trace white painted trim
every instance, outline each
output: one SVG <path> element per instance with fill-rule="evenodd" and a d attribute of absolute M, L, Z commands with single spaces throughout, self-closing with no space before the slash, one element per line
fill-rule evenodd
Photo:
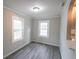
<path fill-rule="evenodd" d="M 41 41 L 32 40 L 32 41 L 42 43 L 54 46 L 58 46 L 59 48 L 59 43 L 52 43 Z"/>
<path fill-rule="evenodd" d="M 26 16 L 27 15 L 23 13 L 14 9 L 4 6 L 3 8 L 7 9 L 13 12 L 22 16 Z"/>
<path fill-rule="evenodd" d="M 30 41 L 28 42 L 22 46 L 17 49 L 16 49 L 13 51 L 2 57 L 5 58 L 15 52 L 20 49 L 26 45 L 30 43 Z"/>
<path fill-rule="evenodd" d="M 39 18 L 35 17 L 37 18 L 33 18 L 33 19 L 38 20 L 49 20 L 47 19 L 53 20 L 53 18 L 62 18 L 59 16 L 54 16 L 47 18 L 41 18 L 43 17 Z"/>

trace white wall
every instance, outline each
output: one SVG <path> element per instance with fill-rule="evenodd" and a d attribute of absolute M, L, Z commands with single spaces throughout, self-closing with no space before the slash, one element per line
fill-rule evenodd
<path fill-rule="evenodd" d="M 31 24 L 31 18 L 29 16 L 25 16 L 22 14 L 21 16 L 21 13 L 17 12 L 17 13 L 13 10 L 8 8 L 4 8 L 3 12 L 4 11 L 3 15 L 4 13 L 4 15 L 3 19 L 4 17 L 3 22 L 3 56 L 5 57 L 9 55 L 17 50 L 21 48 L 25 45 L 29 43 L 31 41 L 30 38 Z M 13 15 L 17 15 L 24 18 L 25 19 L 24 22 L 24 39 L 20 41 L 14 42 L 13 44 L 12 39 L 12 16 L 15 16 Z"/>
<path fill-rule="evenodd" d="M 39 21 L 43 21 L 44 19 L 33 19 L 32 22 L 32 38 L 31 36 L 32 41 L 44 43 L 52 45 L 59 46 L 59 39 L 60 25 L 60 17 L 54 17 L 51 19 L 45 19 L 45 20 L 49 20 L 49 38 L 41 37 L 39 37 L 38 27 L 40 27 L 38 25 Z"/>
<path fill-rule="evenodd" d="M 67 0 L 67 4 L 63 7 L 61 18 L 61 23 L 60 27 L 61 25 L 60 32 L 60 50 L 62 58 L 63 59 L 75 59 L 75 54 L 76 56 L 75 51 L 76 50 L 69 49 L 67 45 L 67 16 L 68 8 L 70 1 L 71 0 Z"/>

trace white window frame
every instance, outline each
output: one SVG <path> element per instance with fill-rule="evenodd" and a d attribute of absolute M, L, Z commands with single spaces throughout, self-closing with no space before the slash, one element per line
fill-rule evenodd
<path fill-rule="evenodd" d="M 39 29 L 38 33 L 39 37 L 44 37 L 48 38 L 49 36 L 49 20 L 42 20 L 44 21 L 39 21 L 38 28 L 39 26 L 38 30 Z M 48 26 L 47 31 L 47 36 L 40 35 L 40 23 L 46 23 L 44 22 L 48 23 L 48 24 L 47 28 Z"/>
<path fill-rule="evenodd" d="M 20 41 L 24 39 L 24 18 L 17 16 L 12 16 L 12 42 L 15 42 Z M 13 22 L 14 20 L 18 20 L 22 22 L 22 38 L 16 39 L 14 39 L 14 33 L 13 26 Z"/>

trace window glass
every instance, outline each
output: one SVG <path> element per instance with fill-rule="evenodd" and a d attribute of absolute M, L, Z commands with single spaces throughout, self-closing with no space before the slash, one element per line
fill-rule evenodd
<path fill-rule="evenodd" d="M 24 27 L 23 29 L 24 24 L 23 26 L 23 20 L 25 20 L 17 16 L 12 16 L 12 38 L 14 42 L 17 41 L 24 39 L 23 38 L 23 31 Z"/>
<path fill-rule="evenodd" d="M 40 31 L 39 35 L 42 36 L 47 37 L 48 35 L 48 28 L 49 22 L 47 21 L 42 21 L 44 22 L 39 22 L 39 31 L 40 29 L 39 33 Z"/>

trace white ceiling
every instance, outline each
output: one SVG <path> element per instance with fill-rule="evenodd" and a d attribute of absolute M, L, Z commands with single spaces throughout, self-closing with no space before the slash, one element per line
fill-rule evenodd
<path fill-rule="evenodd" d="M 61 14 L 62 9 L 61 5 L 63 2 L 63 0 L 3 0 L 4 4 L 4 6 L 11 8 L 24 13 L 24 14 L 29 15 L 36 18 L 48 18 L 56 16 L 60 16 Z M 36 12 L 36 13 L 31 10 L 35 5 L 37 5 L 41 8 L 43 9 L 38 12 Z"/>

